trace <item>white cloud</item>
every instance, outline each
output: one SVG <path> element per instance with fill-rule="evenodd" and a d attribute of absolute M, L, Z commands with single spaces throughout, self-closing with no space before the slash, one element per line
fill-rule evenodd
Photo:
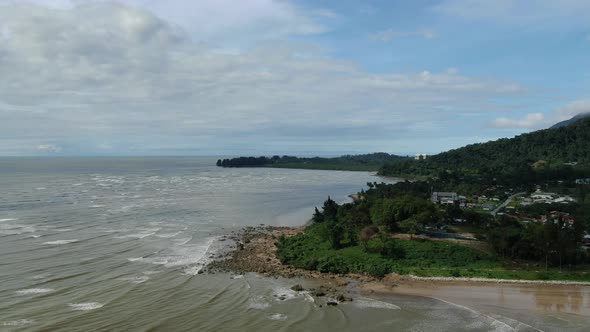
<path fill-rule="evenodd" d="M 334 12 L 323 9 L 318 9 L 308 12 L 294 5 L 290 1 L 278 0 L 184 0 L 118 0 L 117 3 L 147 10 L 173 25 L 181 27 L 195 40 L 207 42 L 216 45 L 226 43 L 247 44 L 266 39 L 276 39 L 296 35 L 306 35 L 324 32 L 327 28 L 315 20 L 315 18 L 333 18 L 337 16 Z M 112 3 L 112 0 L 32 0 L 33 3 L 59 9 L 72 9 L 79 5 Z M 18 3 L 21 1 L 5 0 L 0 0 L 0 4 L 5 3 Z"/>
<path fill-rule="evenodd" d="M 523 119 L 513 119 L 502 117 L 503 118 L 498 118 L 493 122 L 493 126 L 499 128 L 513 129 L 517 128 L 522 129 L 535 129 L 543 127 L 546 123 L 544 114 L 540 113 L 531 113 L 526 115 Z"/>
<path fill-rule="evenodd" d="M 37 151 L 47 153 L 57 153 L 62 151 L 62 148 L 59 146 L 52 144 L 41 144 L 36 147 Z"/>
<path fill-rule="evenodd" d="M 577 115 L 583 113 L 590 113 L 590 100 L 577 100 L 571 102 L 560 108 L 556 109 L 549 113 L 548 118 L 542 113 L 533 113 L 527 114 L 524 118 L 520 119 L 506 118 L 507 117 L 498 118 L 493 121 L 492 126 L 497 128 L 516 129 L 538 129 L 550 126 L 561 121 L 568 120 Z"/>
<path fill-rule="evenodd" d="M 390 42 L 395 39 L 406 37 L 421 37 L 427 39 L 431 39 L 435 37 L 435 33 L 429 29 L 420 29 L 413 31 L 399 31 L 392 29 L 387 29 L 385 30 L 376 32 L 376 33 L 369 35 L 369 39 L 377 41 Z"/>
<path fill-rule="evenodd" d="M 8 35 L 0 46 L 0 154 L 15 154 L 15 147 L 21 147 L 20 153 L 33 153 L 25 146 L 41 146 L 51 142 L 65 153 L 105 148 L 105 137 L 109 146 L 128 151 L 205 151 L 209 153 L 226 149 L 240 150 L 252 145 L 289 148 L 293 151 L 317 147 L 318 142 L 325 142 L 327 149 L 347 148 L 355 142 L 392 141 L 399 137 L 420 136 L 424 138 L 441 134 L 436 130 L 409 132 L 408 125 L 452 118 L 458 113 L 494 111 L 497 107 L 491 100 L 496 97 L 508 98 L 520 96 L 525 90 L 521 86 L 461 76 L 454 71 L 438 73 L 375 74 L 364 71 L 351 63 L 318 56 L 313 48 L 291 44 L 267 44 L 251 50 L 224 54 L 191 40 L 184 31 L 145 10 L 102 2 L 58 11 L 38 6 L 9 5 L 0 8 L 0 23 Z"/>
<path fill-rule="evenodd" d="M 491 1 L 487 0 L 444 0 L 432 8 L 436 11 L 447 15 L 461 17 L 467 19 L 488 21 L 504 23 L 529 24 L 534 22 L 543 23 L 548 23 L 549 21 L 564 20 L 565 23 L 570 24 L 576 21 L 587 23 L 590 6 L 590 1 L 584 0 L 495 0 Z"/>
<path fill-rule="evenodd" d="M 590 100 L 578 100 L 569 103 L 556 111 L 557 117 L 560 121 L 569 119 L 576 115 L 583 113 L 590 113 Z"/>

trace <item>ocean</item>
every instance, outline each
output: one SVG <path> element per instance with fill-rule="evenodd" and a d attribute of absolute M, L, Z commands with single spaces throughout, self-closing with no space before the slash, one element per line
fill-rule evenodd
<path fill-rule="evenodd" d="M 304 224 L 328 196 L 340 202 L 348 201 L 348 195 L 366 188 L 366 182 L 387 181 L 370 173 L 256 168 L 226 169 L 216 167 L 214 158 L 180 157 L 88 158 L 0 158 L 0 331 L 7 331 L 407 331 L 490 331 L 529 330 L 533 326 L 560 330 L 583 331 L 588 318 L 571 310 L 545 310 L 532 304 L 513 311 L 508 304 L 493 307 L 498 299 L 469 307 L 431 296 L 395 295 L 354 293 L 354 301 L 334 307 L 321 306 L 309 293 L 290 291 L 293 284 L 314 285 L 314 281 L 267 278 L 256 274 L 198 273 L 227 244 L 223 237 L 244 227 L 261 225 L 295 226 Z M 588 289 L 581 289 L 580 311 L 589 310 Z M 513 285 L 509 292 L 520 292 L 519 288 Z"/>

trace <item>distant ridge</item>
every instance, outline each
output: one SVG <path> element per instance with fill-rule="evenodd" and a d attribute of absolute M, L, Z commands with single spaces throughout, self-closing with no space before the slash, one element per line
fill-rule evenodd
<path fill-rule="evenodd" d="M 585 118 L 590 117 L 590 112 L 586 112 L 578 114 L 577 115 L 568 120 L 562 121 L 549 128 L 551 129 L 558 128 L 562 127 L 567 126 L 581 119 Z"/>
<path fill-rule="evenodd" d="M 534 183 L 538 181 L 549 179 L 558 179 L 563 180 L 590 177 L 590 116 L 586 116 L 560 127 L 541 130 L 523 134 L 512 138 L 504 138 L 493 141 L 473 144 L 438 154 L 421 161 L 408 160 L 388 163 L 379 170 L 380 175 L 392 176 L 415 175 L 444 177 L 452 173 L 460 179 L 468 176 L 487 183 L 494 183 L 496 178 L 507 184 L 522 183 Z"/>

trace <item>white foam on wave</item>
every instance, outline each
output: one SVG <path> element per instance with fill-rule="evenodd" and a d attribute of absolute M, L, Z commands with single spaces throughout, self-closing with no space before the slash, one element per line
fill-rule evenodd
<path fill-rule="evenodd" d="M 189 266 L 182 272 L 188 275 L 197 275 L 209 261 L 207 257 L 207 254 L 211 246 L 215 240 L 215 238 L 207 238 L 203 243 L 192 245 L 184 245 L 179 247 L 173 248 L 173 255 L 164 256 L 159 258 L 159 260 L 152 262 L 155 264 L 160 264 L 166 267 Z"/>
<path fill-rule="evenodd" d="M 124 239 L 129 238 L 142 239 L 151 236 L 155 234 L 155 232 L 152 232 L 148 233 L 140 233 L 123 235 L 119 236 L 115 236 L 116 239 Z"/>
<path fill-rule="evenodd" d="M 32 295 L 49 293 L 54 291 L 54 289 L 48 288 L 32 288 L 28 289 L 25 289 L 19 290 L 15 292 L 17 295 Z"/>
<path fill-rule="evenodd" d="M 176 236 L 182 233 L 181 231 L 177 231 L 179 232 L 171 233 L 156 234 L 156 237 L 163 238 L 171 238 Z"/>
<path fill-rule="evenodd" d="M 145 275 L 152 275 L 160 273 L 162 271 L 149 270 L 147 271 L 141 272 Z"/>
<path fill-rule="evenodd" d="M 41 235 L 31 235 L 30 238 L 37 238 L 41 237 Z"/>
<path fill-rule="evenodd" d="M 266 301 L 265 297 L 263 296 L 258 296 L 254 298 L 249 299 L 248 306 L 249 309 L 262 310 L 270 307 L 270 303 Z"/>
<path fill-rule="evenodd" d="M 100 228 L 100 232 L 107 233 L 115 233 L 128 231 L 129 230 L 125 228 L 123 229 L 115 229 L 104 227 L 98 227 L 99 230 Z"/>
<path fill-rule="evenodd" d="M 73 310 L 80 311 L 86 311 L 98 309 L 104 306 L 105 305 L 97 302 L 90 302 L 88 303 L 71 303 L 67 305 Z"/>
<path fill-rule="evenodd" d="M 391 303 L 386 302 L 367 298 L 360 298 L 354 300 L 353 304 L 358 307 L 362 309 L 368 308 L 375 309 L 399 310 L 401 309 L 400 307 Z"/>
<path fill-rule="evenodd" d="M 122 235 L 115 236 L 116 239 L 134 238 L 138 239 L 142 239 L 156 234 L 161 228 L 137 228 L 140 232 L 138 233 Z"/>
<path fill-rule="evenodd" d="M 90 208 L 101 208 L 106 206 L 104 205 L 99 204 L 96 204 L 88 206 Z"/>
<path fill-rule="evenodd" d="M 18 224 L 6 223 L 2 223 L 4 224 L 0 224 L 0 235 L 19 235 L 25 233 L 33 233 L 37 231 L 37 230 L 34 226 L 28 225 Z M 1 221 L 13 221 L 17 219 L 2 219 L 4 220 L 0 220 Z"/>
<path fill-rule="evenodd" d="M 126 259 L 131 262 L 140 261 L 144 259 L 143 257 L 133 257 Z"/>
<path fill-rule="evenodd" d="M 293 291 L 292 289 L 284 287 L 274 287 L 272 288 L 273 296 L 278 299 L 276 300 L 280 300 L 282 301 L 294 299 L 300 296 L 304 296 L 309 293 L 307 292 L 301 292 Z"/>
<path fill-rule="evenodd" d="M 0 222 L 13 221 L 15 221 L 19 219 L 11 218 L 3 218 L 5 219 L 0 219 Z"/>
<path fill-rule="evenodd" d="M 64 228 L 62 229 L 54 229 L 54 231 L 61 232 L 67 232 L 75 230 L 71 228 Z"/>
<path fill-rule="evenodd" d="M 173 240 L 177 243 L 177 244 L 182 245 L 186 244 L 192 240 L 192 237 L 187 237 L 189 238 L 182 238 Z"/>
<path fill-rule="evenodd" d="M 3 321 L 2 326 L 11 327 L 15 327 L 33 324 L 35 323 L 35 321 L 30 319 L 19 319 L 21 320 L 7 321 L 4 322 Z"/>
<path fill-rule="evenodd" d="M 61 245 L 73 243 L 78 242 L 80 241 L 77 239 L 71 239 L 69 240 L 61 240 L 49 241 L 42 243 L 45 245 Z"/>
<path fill-rule="evenodd" d="M 276 313 L 278 314 L 273 314 L 268 316 L 268 319 L 271 320 L 279 321 L 283 321 L 289 318 L 287 317 L 289 316 L 285 316 L 287 315 Z"/>
<path fill-rule="evenodd" d="M 483 320 L 476 320 L 467 327 L 471 329 L 480 328 L 488 324 L 493 328 L 493 331 L 514 331 L 516 330 L 506 323 L 499 320 L 483 313 L 468 307 L 441 299 L 439 298 L 433 297 L 433 299 L 470 312 L 474 316 L 483 318 Z"/>
<path fill-rule="evenodd" d="M 149 280 L 150 278 L 147 276 L 135 276 L 133 277 L 129 277 L 119 278 L 118 280 L 131 282 L 132 283 L 136 284 L 140 284 Z"/>

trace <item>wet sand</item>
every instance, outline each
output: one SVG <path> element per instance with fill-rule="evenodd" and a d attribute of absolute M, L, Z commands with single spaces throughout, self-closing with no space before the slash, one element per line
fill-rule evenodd
<path fill-rule="evenodd" d="M 318 283 L 334 288 L 338 292 L 350 292 L 352 284 L 356 292 L 366 295 L 385 297 L 392 296 L 414 296 L 430 298 L 469 310 L 486 313 L 503 321 L 510 321 L 516 312 L 542 316 L 564 324 L 571 320 L 587 320 L 590 327 L 590 286 L 582 284 L 564 284 L 558 281 L 554 282 L 540 281 L 536 283 L 488 279 L 418 278 L 393 274 L 380 279 L 360 274 L 339 275 L 299 269 L 281 264 L 275 255 L 276 248 L 274 244 L 280 235 L 291 236 L 303 231 L 303 227 L 296 228 L 282 227 L 259 227 L 246 230 L 238 237 L 237 250 L 228 253 L 226 259 L 214 262 L 209 266 L 210 270 L 245 272 L 255 272 L 268 277 L 302 278 L 311 279 Z M 527 326 L 525 317 L 518 323 Z"/>

